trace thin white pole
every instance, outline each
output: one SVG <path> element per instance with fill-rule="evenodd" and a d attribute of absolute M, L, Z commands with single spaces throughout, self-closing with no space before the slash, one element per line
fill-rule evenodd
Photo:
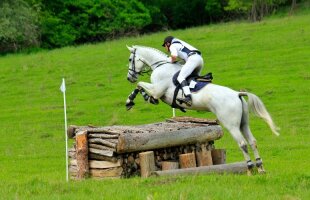
<path fill-rule="evenodd" d="M 173 108 L 173 117 L 175 117 L 175 108 Z"/>
<path fill-rule="evenodd" d="M 63 92 L 64 104 L 64 113 L 65 129 L 65 139 L 66 155 L 66 179 L 67 183 L 69 181 L 68 166 L 68 144 L 67 127 L 67 122 L 66 105 L 66 93 L 65 80 L 63 77 L 62 81 L 61 90 Z"/>

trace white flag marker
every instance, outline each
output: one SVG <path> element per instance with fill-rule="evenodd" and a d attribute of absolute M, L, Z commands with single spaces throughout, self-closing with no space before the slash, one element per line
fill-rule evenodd
<path fill-rule="evenodd" d="M 65 79 L 63 77 L 62 81 L 62 85 L 61 83 L 60 89 L 63 94 L 64 102 L 64 113 L 65 129 L 65 141 L 66 145 L 65 143 L 66 149 L 66 179 L 67 183 L 69 181 L 68 166 L 68 144 L 67 127 L 67 123 L 66 106 L 66 97 L 65 93 L 66 89 L 65 83 Z"/>
<path fill-rule="evenodd" d="M 62 85 L 61 83 L 60 89 L 64 94 L 66 90 L 65 84 L 65 80 L 63 77 L 62 81 Z"/>

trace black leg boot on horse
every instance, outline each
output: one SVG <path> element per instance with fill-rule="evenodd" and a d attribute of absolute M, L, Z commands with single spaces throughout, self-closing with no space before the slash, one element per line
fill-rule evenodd
<path fill-rule="evenodd" d="M 181 85 L 185 98 L 177 98 L 177 100 L 180 104 L 184 103 L 188 106 L 190 107 L 192 104 L 192 99 L 190 89 L 188 84 L 186 80 L 183 80 L 181 83 Z"/>

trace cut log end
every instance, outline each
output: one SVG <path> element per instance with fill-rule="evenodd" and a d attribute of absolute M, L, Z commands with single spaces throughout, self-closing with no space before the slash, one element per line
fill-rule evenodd
<path fill-rule="evenodd" d="M 79 131 L 76 136 L 76 151 L 77 169 L 77 179 L 83 179 L 88 177 L 89 173 L 88 154 L 88 148 L 87 135 L 87 131 Z"/>
<path fill-rule="evenodd" d="M 213 149 L 211 152 L 212 157 L 213 165 L 225 164 L 226 162 L 226 150 L 224 149 Z"/>
<path fill-rule="evenodd" d="M 179 155 L 180 168 L 189 168 L 196 167 L 196 163 L 195 154 L 193 153 L 186 153 L 188 154 L 183 154 Z"/>
<path fill-rule="evenodd" d="M 146 151 L 148 152 L 139 153 L 140 162 L 141 172 L 141 177 L 149 177 L 154 170 L 155 172 L 155 167 L 154 152 L 152 151 Z"/>
<path fill-rule="evenodd" d="M 164 161 L 160 164 L 162 165 L 162 169 L 163 171 L 167 170 L 178 169 L 179 167 L 179 163 L 176 161 Z"/>

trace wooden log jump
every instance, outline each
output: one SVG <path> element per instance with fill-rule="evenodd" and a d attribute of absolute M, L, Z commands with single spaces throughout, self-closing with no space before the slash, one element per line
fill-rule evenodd
<path fill-rule="evenodd" d="M 247 168 L 246 164 L 242 163 L 225 164 L 226 160 L 226 152 L 222 149 L 214 149 L 214 141 L 219 139 L 223 136 L 223 132 L 216 120 L 210 120 L 188 117 L 179 117 L 170 119 L 165 122 L 135 126 L 107 126 L 103 127 L 85 126 L 70 126 L 68 130 L 68 136 L 75 139 L 74 147 L 69 150 L 70 164 L 70 173 L 72 178 L 81 179 L 88 177 L 102 178 L 109 177 L 129 177 L 135 175 L 139 175 L 142 177 L 147 177 L 153 174 L 160 176 L 173 174 L 204 173 L 243 173 Z"/>

